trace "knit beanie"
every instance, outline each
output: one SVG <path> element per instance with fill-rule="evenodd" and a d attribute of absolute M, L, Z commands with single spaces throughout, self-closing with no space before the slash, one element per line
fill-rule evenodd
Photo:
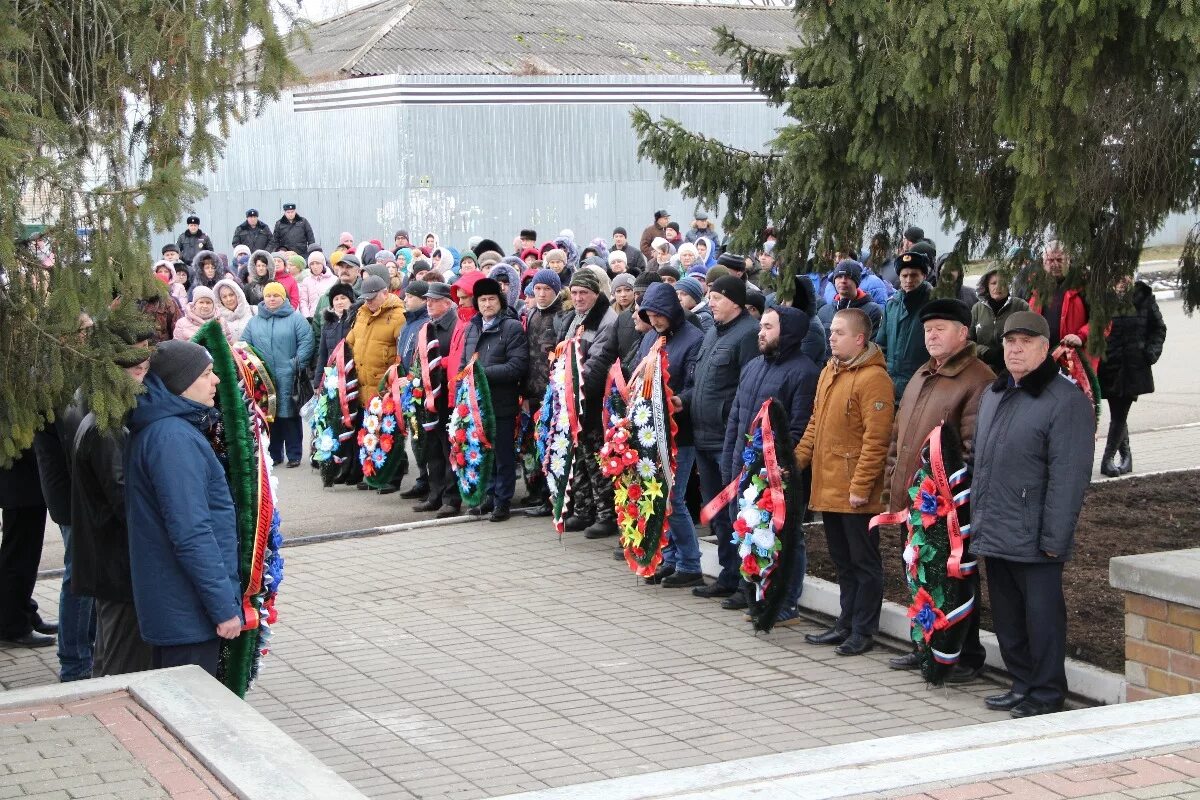
<path fill-rule="evenodd" d="M 710 291 L 720 294 L 732 301 L 740 307 L 745 306 L 747 302 L 747 291 L 745 282 L 737 277 L 731 275 L 722 278 L 711 284 Z"/>
<path fill-rule="evenodd" d="M 655 272 L 643 272 L 637 276 L 634 282 L 634 286 L 635 292 L 640 291 L 644 292 L 651 284 L 662 282 L 660 275 Z"/>
<path fill-rule="evenodd" d="M 291 266 L 296 268 L 299 270 L 303 270 L 306 266 L 306 260 L 304 257 L 297 254 L 293 254 L 287 257 L 287 263 Z"/>
<path fill-rule="evenodd" d="M 207 299 L 216 304 L 216 296 L 212 289 L 204 286 L 196 286 L 192 291 L 192 302 L 201 299 Z"/>
<path fill-rule="evenodd" d="M 273 280 L 265 286 L 263 290 L 263 297 L 274 294 L 287 298 L 287 294 L 286 290 L 282 284 Z"/>
<path fill-rule="evenodd" d="M 346 252 L 341 250 L 333 252 L 329 259 L 329 263 L 331 267 L 336 267 L 346 256 Z"/>
<path fill-rule="evenodd" d="M 554 248 L 543 254 L 543 262 L 546 263 L 555 260 L 565 263 L 567 262 L 567 255 L 564 249 Z"/>
<path fill-rule="evenodd" d="M 708 269 L 706 276 L 706 280 L 709 286 L 710 286 L 718 280 L 732 274 L 727 268 L 718 264 Z"/>
<path fill-rule="evenodd" d="M 601 294 L 601 289 L 600 282 L 596 274 L 590 269 L 585 268 L 577 271 L 571 280 L 570 285 L 573 288 L 577 287 L 587 289 L 597 294 Z"/>
<path fill-rule="evenodd" d="M 580 271 L 590 271 L 595 275 L 598 283 L 598 294 L 602 294 L 607 296 L 611 295 L 611 280 L 606 270 L 602 267 L 595 264 L 587 264 L 580 268 Z"/>
<path fill-rule="evenodd" d="M 558 274 L 549 269 L 541 269 L 536 272 L 532 280 L 532 285 L 535 286 L 540 284 L 549 286 L 556 294 L 562 290 L 562 284 Z"/>
<path fill-rule="evenodd" d="M 204 347 L 190 341 L 173 339 L 159 343 L 150 359 L 149 371 L 160 379 L 169 392 L 180 395 L 192 385 L 212 362 L 211 356 Z"/>
<path fill-rule="evenodd" d="M 667 264 L 659 267 L 658 272 L 661 278 L 671 277 L 677 281 L 682 277 L 681 271 L 675 266 L 671 264 Z"/>
<path fill-rule="evenodd" d="M 614 293 L 619 289 L 625 287 L 632 289 L 634 288 L 635 280 L 631 274 L 627 273 L 621 273 L 614 277 L 611 284 Z"/>
<path fill-rule="evenodd" d="M 675 287 L 676 291 L 683 291 L 693 298 L 696 302 L 700 302 L 705 292 L 699 282 L 695 278 L 685 277 L 676 282 Z"/>

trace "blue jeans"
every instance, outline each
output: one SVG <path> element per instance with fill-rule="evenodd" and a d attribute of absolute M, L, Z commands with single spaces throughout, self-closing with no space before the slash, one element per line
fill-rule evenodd
<path fill-rule="evenodd" d="M 71 554 L 71 526 L 59 525 L 64 544 L 64 570 L 59 599 L 58 657 L 60 664 L 60 680 L 66 682 L 91 678 L 93 663 L 93 648 L 96 632 L 94 601 L 93 597 L 76 595 L 72 592 L 71 585 L 72 559 Z"/>
<path fill-rule="evenodd" d="M 734 543 L 732 521 L 737 509 L 737 497 L 727 507 L 718 512 L 709 523 L 711 531 L 717 538 L 718 558 L 722 568 L 715 585 L 728 589 L 736 588 L 740 579 L 740 565 L 741 561 Z M 721 452 L 696 449 L 696 461 L 699 477 L 702 502 L 706 505 L 725 488 L 726 484 L 722 477 L 721 463 Z"/>
<path fill-rule="evenodd" d="M 672 566 L 680 573 L 701 573 L 700 550 L 696 532 L 686 501 L 688 483 L 696 455 L 696 449 L 691 446 L 678 448 L 677 458 L 676 481 L 670 495 L 672 511 L 667 520 L 669 528 L 669 545 L 664 551 L 662 564 Z"/>

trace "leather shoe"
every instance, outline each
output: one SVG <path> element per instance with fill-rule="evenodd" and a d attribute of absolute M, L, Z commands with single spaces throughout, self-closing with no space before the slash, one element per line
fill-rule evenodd
<path fill-rule="evenodd" d="M 864 654 L 873 648 L 874 642 L 872 637 L 859 634 L 851 634 L 844 642 L 835 648 L 835 652 L 839 655 L 844 656 L 852 656 Z"/>
<path fill-rule="evenodd" d="M 805 639 L 808 643 L 818 645 L 841 645 L 846 641 L 849 636 L 849 632 L 832 627 L 821 633 L 817 634 L 806 634 Z"/>
<path fill-rule="evenodd" d="M 568 517 L 564 522 L 564 530 L 570 532 L 576 532 L 585 530 L 592 524 L 593 520 L 572 515 Z"/>
<path fill-rule="evenodd" d="M 685 572 L 675 571 L 672 575 L 665 577 L 662 582 L 663 588 L 682 588 L 694 586 L 702 586 L 704 582 L 703 574 L 699 572 Z"/>
<path fill-rule="evenodd" d="M 1061 711 L 1063 707 L 1062 701 L 1055 703 L 1047 703 L 1030 698 L 1026 699 L 1011 709 L 1010 713 L 1012 717 L 1017 719 L 1053 713 Z"/>
<path fill-rule="evenodd" d="M 57 622 L 46 622 L 39 617 L 33 621 L 32 627 L 34 631 L 40 634 L 51 636 L 56 635 L 59 630 L 59 626 Z"/>
<path fill-rule="evenodd" d="M 394 493 L 398 491 L 398 487 L 390 484 L 377 491 L 378 495 L 388 495 Z"/>
<path fill-rule="evenodd" d="M 293 460 L 287 462 L 286 467 L 290 469 L 299 467 L 301 463 L 299 460 Z"/>
<path fill-rule="evenodd" d="M 745 592 L 740 588 L 731 595 L 721 602 L 721 608 L 725 610 L 742 610 L 748 608 L 748 601 Z"/>
<path fill-rule="evenodd" d="M 508 520 L 511 516 L 510 509 L 506 506 L 498 506 L 492 510 L 489 519 L 492 522 L 502 522 Z"/>
<path fill-rule="evenodd" d="M 461 508 L 458 506 L 446 506 L 436 513 L 436 519 L 445 519 L 460 516 L 461 514 Z"/>
<path fill-rule="evenodd" d="M 888 661 L 889 668 L 897 670 L 915 670 L 920 668 L 920 655 L 915 651 L 911 651 L 903 655 L 891 658 Z"/>
<path fill-rule="evenodd" d="M 53 636 L 47 636 L 31 630 L 30 632 L 20 637 L 13 639 L 6 639 L 0 640 L 0 644 L 11 647 L 17 647 L 36 648 L 52 646 L 56 644 L 56 638 Z"/>
<path fill-rule="evenodd" d="M 946 675 L 944 679 L 947 683 L 958 684 L 962 684 L 971 682 L 977 679 L 983 670 L 983 665 L 973 668 L 959 663 L 954 665 Z"/>
<path fill-rule="evenodd" d="M 993 710 L 1010 710 L 1021 704 L 1026 700 L 1026 695 L 1010 691 L 1005 693 L 986 697 L 984 701 L 986 707 Z"/>
<path fill-rule="evenodd" d="M 665 565 L 659 567 L 653 576 L 644 578 L 644 583 L 648 585 L 654 585 L 662 583 L 665 578 L 675 573 L 675 567 L 671 565 Z"/>
<path fill-rule="evenodd" d="M 599 539 L 617 535 L 618 529 L 615 520 L 598 520 L 584 531 L 584 537 L 587 539 Z"/>
<path fill-rule="evenodd" d="M 524 516 L 532 518 L 540 518 L 549 517 L 554 513 L 549 503 L 543 503 L 532 508 L 529 508 L 524 511 Z"/>
<path fill-rule="evenodd" d="M 717 598 L 724 598 L 731 597 L 738 589 L 722 586 L 718 583 L 715 583 L 693 588 L 692 593 L 695 596 L 708 599 Z"/>
<path fill-rule="evenodd" d="M 625 562 L 626 560 L 624 549 L 621 547 L 615 547 L 613 554 L 614 560 L 620 562 Z"/>
<path fill-rule="evenodd" d="M 441 508 L 441 503 L 428 500 L 412 507 L 412 511 L 420 513 L 427 512 L 436 511 Z"/>
<path fill-rule="evenodd" d="M 425 498 L 428 493 L 428 485 L 417 482 L 410 488 L 400 493 L 400 497 L 404 499 L 410 499 Z"/>

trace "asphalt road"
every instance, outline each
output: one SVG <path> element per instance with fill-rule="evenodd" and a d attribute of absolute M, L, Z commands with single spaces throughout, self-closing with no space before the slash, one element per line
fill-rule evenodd
<path fill-rule="evenodd" d="M 416 514 L 410 510 L 415 501 L 399 499 L 398 492 L 385 496 L 344 486 L 324 490 L 316 473 L 306 463 L 298 469 L 276 468 L 284 537 L 294 537 L 368 528 L 416 520 L 433 518 L 433 514 Z M 1200 424 L 1200 315 L 1190 318 L 1184 315 L 1181 301 L 1172 300 L 1160 302 L 1168 333 L 1163 355 L 1154 369 L 1156 392 L 1142 397 L 1134 405 L 1130 415 L 1130 429 L 1132 434 Z M 62 541 L 57 525 L 48 523 L 41 569 L 54 569 L 62 567 Z M 1106 410 L 1098 428 L 1099 435 L 1107 430 L 1108 420 Z M 523 486 L 518 485 L 517 500 L 523 495 Z M 410 477 L 405 480 L 404 489 L 411 485 Z M 1200 466 L 1200 454 L 1196 455 L 1196 464 Z"/>

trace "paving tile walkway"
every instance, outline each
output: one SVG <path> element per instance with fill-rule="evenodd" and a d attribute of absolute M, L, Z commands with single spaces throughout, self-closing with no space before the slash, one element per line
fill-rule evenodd
<path fill-rule="evenodd" d="M 514 520 L 504 524 L 470 523 L 287 549 L 287 571 L 273 651 L 249 700 L 255 707 L 367 795 L 380 798 L 476 798 L 911 732 L 936 730 L 1008 717 L 985 709 L 980 699 L 994 684 L 930 690 L 916 674 L 888 670 L 886 648 L 852 659 L 804 643 L 802 634 L 820 628 L 812 621 L 755 637 L 742 617 L 682 591 L 645 586 L 611 557 L 612 541 L 590 542 L 574 534 L 561 546 L 542 521 Z M 55 657 L 51 651 L 0 650 L 0 684 L 11 688 L 54 681 Z M 38 601 L 52 610 L 58 589 L 54 580 L 38 582 Z"/>

